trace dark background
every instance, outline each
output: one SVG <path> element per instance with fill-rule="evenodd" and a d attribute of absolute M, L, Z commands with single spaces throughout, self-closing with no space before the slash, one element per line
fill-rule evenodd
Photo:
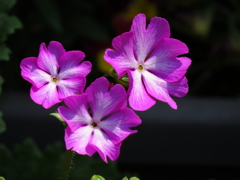
<path fill-rule="evenodd" d="M 6 43 L 12 52 L 10 62 L 0 62 L 1 74 L 5 79 L 0 107 L 4 114 L 3 118 L 7 125 L 7 130 L 2 136 L 2 141 L 10 147 L 15 143 L 21 141 L 27 137 L 32 136 L 40 147 L 44 147 L 48 143 L 63 139 L 63 130 L 60 123 L 48 115 L 57 108 L 46 111 L 40 106 L 32 102 L 28 94 L 31 85 L 21 78 L 19 64 L 23 58 L 38 55 L 39 46 L 43 41 L 47 44 L 52 40 L 61 42 L 66 50 L 82 50 L 86 55 L 86 59 L 93 63 L 93 69 L 87 78 L 87 85 L 104 74 L 104 65 L 101 57 L 104 49 L 111 48 L 111 38 L 129 30 L 133 17 L 139 13 L 145 13 L 149 20 L 152 16 L 159 16 L 167 19 L 171 29 L 171 37 L 181 40 L 188 45 L 190 52 L 186 55 L 192 59 L 192 64 L 186 75 L 189 81 L 189 91 L 188 96 L 177 101 L 179 108 L 177 112 L 161 102 L 157 104 L 155 108 L 142 114 L 143 123 L 139 128 L 139 133 L 130 137 L 122 144 L 122 151 L 118 163 L 121 171 L 137 172 L 140 178 L 145 179 L 151 174 L 153 179 L 155 173 L 161 174 L 163 179 L 208 179 L 212 178 L 219 179 L 239 179 L 240 163 L 240 128 L 239 99 L 240 85 L 239 81 L 240 55 L 240 2 L 236 0 L 225 1 L 207 0 L 170 0 L 166 1 L 134 0 L 113 1 L 109 0 L 51 0 L 19 0 L 10 13 L 18 17 L 23 25 L 22 29 L 9 36 Z"/>

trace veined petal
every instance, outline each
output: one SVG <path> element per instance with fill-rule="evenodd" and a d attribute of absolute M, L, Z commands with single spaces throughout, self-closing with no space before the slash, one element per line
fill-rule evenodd
<path fill-rule="evenodd" d="M 118 144 L 131 134 L 135 133 L 138 131 L 129 129 L 132 127 L 139 126 L 137 125 L 141 124 L 141 119 L 136 115 L 134 111 L 128 108 L 126 108 L 121 111 L 115 113 L 106 119 L 102 121 L 99 122 L 99 128 L 103 129 L 104 131 L 112 142 L 114 144 Z"/>
<path fill-rule="evenodd" d="M 29 57 L 22 60 L 20 66 L 22 70 L 21 73 L 22 77 L 33 85 L 38 88 L 42 87 L 46 83 L 51 81 L 51 76 L 44 71 L 38 68 L 37 63 L 37 58 L 35 57 Z"/>
<path fill-rule="evenodd" d="M 40 88 L 38 88 L 34 86 L 31 87 L 30 94 L 31 97 L 34 102 L 41 105 L 45 108 L 47 109 L 51 107 L 57 103 L 63 101 L 58 98 L 58 93 L 55 84 L 50 82 L 51 83 L 49 83 L 45 85 Z"/>
<path fill-rule="evenodd" d="M 68 79 L 60 79 L 57 83 L 58 91 L 60 100 L 61 99 L 65 99 L 66 97 L 76 95 L 78 92 L 78 94 L 82 94 L 84 88 L 86 83 L 86 79 L 83 77 L 79 76 L 79 77 Z"/>
<path fill-rule="evenodd" d="M 115 85 L 109 90 L 110 86 L 110 84 L 106 78 L 102 77 L 95 80 L 85 91 L 88 96 L 88 101 L 92 110 L 94 120 L 99 121 L 105 116 L 109 114 L 114 112 L 119 111 L 126 107 L 127 101 L 127 95 L 124 88 L 120 85 L 119 84 Z"/>
<path fill-rule="evenodd" d="M 65 99 L 64 102 L 66 103 L 71 107 L 75 106 L 74 107 L 74 109 L 68 107 L 60 106 L 58 109 L 58 111 L 61 116 L 67 124 L 68 125 L 68 129 L 69 127 L 73 133 L 75 131 L 79 128 L 90 124 L 92 119 L 88 112 L 87 107 L 87 98 L 86 94 L 82 94 L 84 95 L 74 96 L 72 96 Z"/>
<path fill-rule="evenodd" d="M 135 110 L 142 111 L 144 111 L 148 109 L 154 105 L 156 101 L 147 93 L 144 86 L 142 81 L 142 77 L 141 73 L 137 70 L 133 71 L 128 71 L 129 78 L 130 78 L 128 91 L 129 97 L 129 103 L 131 107 Z"/>
<path fill-rule="evenodd" d="M 146 58 L 151 52 L 158 42 L 163 38 L 168 38 L 170 35 L 170 28 L 168 23 L 164 18 L 156 17 L 152 18 L 146 30 L 146 16 L 143 14 L 138 14 L 133 20 L 133 22 L 131 28 L 132 33 L 133 31 L 134 37 L 134 51 L 136 58 L 139 63 L 143 64 Z"/>
<path fill-rule="evenodd" d="M 37 62 L 38 66 L 39 67 L 48 73 L 52 76 L 56 76 L 57 74 L 58 69 L 59 65 L 59 60 L 61 55 L 62 56 L 65 52 L 65 50 L 61 44 L 61 43 L 54 41 L 52 41 L 48 44 L 50 45 L 46 48 L 45 42 L 40 45 L 40 51 L 39 53 Z"/>
<path fill-rule="evenodd" d="M 99 154 L 102 159 L 107 163 L 107 157 L 108 157 L 113 161 L 117 159 L 120 153 L 120 149 L 121 143 L 115 144 L 112 143 L 106 134 L 99 129 L 94 129 L 94 133 L 93 133 L 91 141 L 89 142 L 89 146 L 91 146 L 95 148 Z"/>
<path fill-rule="evenodd" d="M 80 64 L 80 65 L 66 69 L 63 71 L 61 67 L 60 70 L 60 72 L 58 76 L 61 79 L 65 79 L 74 78 L 79 76 L 86 77 L 89 73 L 91 70 L 92 65 L 89 61 L 85 61 Z"/>
<path fill-rule="evenodd" d="M 175 101 L 170 97 L 167 86 L 168 84 L 167 82 L 151 73 L 147 71 L 144 71 L 143 74 L 143 80 L 148 93 L 155 98 L 161 101 L 166 102 L 174 109 L 177 109 L 177 106 Z"/>
<path fill-rule="evenodd" d="M 167 87 L 169 94 L 170 94 L 177 97 L 181 97 L 185 96 L 188 92 L 188 81 L 186 77 L 184 76 L 183 78 L 176 82 L 174 82 L 168 83 Z"/>
<path fill-rule="evenodd" d="M 60 57 L 59 61 L 60 69 L 60 73 L 61 73 L 77 66 L 82 62 L 85 57 L 85 54 L 81 51 L 69 51 L 65 53 Z"/>
<path fill-rule="evenodd" d="M 129 69 L 135 69 L 137 66 L 137 62 L 134 56 L 133 47 L 133 41 L 132 32 L 126 32 L 121 35 L 114 38 L 112 42 L 112 44 L 116 51 L 112 50 L 113 49 L 108 49 L 105 51 L 104 58 L 107 62 L 111 64 L 118 74 L 119 78 L 126 74 L 126 70 Z"/>
<path fill-rule="evenodd" d="M 154 74 L 167 81 L 172 82 L 177 81 L 183 77 L 191 63 L 190 59 L 186 57 L 176 57 L 176 56 L 188 53 L 188 49 L 186 45 L 180 41 L 175 39 L 167 38 L 165 38 L 157 45 L 150 56 L 144 64 L 145 68 L 150 71 Z"/>
<path fill-rule="evenodd" d="M 82 127 L 73 132 L 67 127 L 65 130 L 65 138 L 64 136 L 66 147 L 68 150 L 72 148 L 72 150 L 78 153 L 79 154 L 87 155 L 92 156 L 94 152 L 96 152 L 97 151 L 92 148 L 87 148 L 88 144 L 91 139 L 92 134 L 93 130 L 91 127 L 92 126 L 86 126 Z"/>

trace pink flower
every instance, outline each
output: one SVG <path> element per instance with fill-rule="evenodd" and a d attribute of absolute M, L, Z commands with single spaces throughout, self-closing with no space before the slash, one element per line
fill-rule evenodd
<path fill-rule="evenodd" d="M 61 106 L 57 109 L 61 116 L 66 122 L 68 126 L 65 130 L 65 138 L 66 148 L 77 152 L 77 153 L 91 156 L 97 151 L 105 162 L 107 162 L 107 156 L 112 160 L 116 160 L 119 156 L 121 143 L 129 135 L 138 132 L 135 130 L 131 130 L 130 127 L 134 127 L 140 124 L 141 122 L 140 118 L 134 113 L 134 111 L 126 107 L 127 103 L 127 95 L 123 87 L 118 84 L 112 87 L 106 78 L 102 77 L 97 79 L 87 88 L 85 93 L 78 96 L 67 97 L 64 102 L 68 107 Z"/>
<path fill-rule="evenodd" d="M 85 77 L 88 75 L 91 70 L 91 63 L 87 61 L 82 62 L 85 56 L 83 52 L 79 51 L 68 51 L 67 53 L 60 43 L 55 41 L 50 41 L 48 48 L 43 42 L 40 46 L 40 51 L 38 57 L 28 57 L 22 60 L 20 66 L 22 70 L 21 74 L 24 79 L 28 81 L 32 84 L 30 95 L 34 102 L 41 105 L 45 108 L 49 108 L 57 103 L 61 102 L 66 97 L 82 93 L 85 86 L 86 81 Z"/>
<path fill-rule="evenodd" d="M 154 105 L 157 99 L 164 102 L 167 102 L 172 108 L 177 109 L 177 106 L 175 102 L 170 96 L 171 95 L 178 97 L 183 97 L 188 91 L 188 86 L 185 74 L 192 61 L 186 57 L 176 57 L 189 52 L 188 49 L 184 43 L 176 39 L 170 38 L 170 28 L 168 23 L 165 19 L 158 17 L 152 18 L 146 29 L 146 18 L 144 14 L 138 14 L 133 20 L 130 32 L 127 32 L 113 39 L 112 44 L 115 50 L 109 49 L 105 51 L 104 59 L 112 65 L 118 74 L 119 78 L 127 73 L 129 77 L 129 90 L 128 88 L 129 102 L 130 106 L 134 109 L 143 111 L 148 109 Z"/>

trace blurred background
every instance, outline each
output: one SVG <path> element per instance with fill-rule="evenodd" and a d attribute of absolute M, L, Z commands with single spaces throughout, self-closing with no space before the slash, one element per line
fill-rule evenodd
<path fill-rule="evenodd" d="M 53 40 L 61 42 L 67 51 L 72 50 L 82 50 L 86 55 L 86 59 L 93 63 L 93 69 L 87 78 L 87 85 L 108 71 L 112 67 L 103 60 L 104 49 L 111 48 L 111 39 L 129 30 L 133 17 L 140 13 L 146 14 L 148 20 L 155 16 L 159 16 L 167 19 L 170 25 L 172 38 L 176 38 L 186 43 L 190 51 L 186 56 L 192 58 L 192 63 L 186 75 L 189 81 L 189 92 L 187 96 L 176 100 L 179 110 L 173 110 L 165 103 L 159 102 L 149 111 L 139 113 L 143 121 L 142 125 L 138 128 L 139 132 L 131 136 L 123 143 L 120 157 L 116 164 L 120 172 L 136 173 L 142 180 L 160 179 L 240 179 L 240 98 L 240 85 L 239 81 L 240 75 L 240 1 L 236 0 L 223 1 L 211 0 L 124 0 L 120 1 L 104 0 L 18 0 L 14 6 L 8 11 L 8 15 L 17 17 L 19 21 L 11 35 L 8 35 L 4 42 L 10 50 L 8 61 L 0 61 L 0 74 L 4 79 L 0 101 L 0 107 L 8 130 L 0 136 L 1 142 L 11 148 L 28 137 L 32 137 L 39 147 L 43 148 L 48 144 L 58 140 L 63 141 L 63 127 L 54 117 L 49 116 L 49 113 L 56 111 L 56 106 L 49 110 L 45 110 L 30 99 L 29 92 L 31 84 L 21 78 L 19 64 L 23 58 L 38 55 L 39 47 L 42 42 L 48 43 Z"/>

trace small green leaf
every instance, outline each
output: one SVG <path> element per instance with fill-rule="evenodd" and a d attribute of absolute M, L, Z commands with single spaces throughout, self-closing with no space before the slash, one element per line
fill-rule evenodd
<path fill-rule="evenodd" d="M 0 112 L 0 133 L 2 133 L 6 130 L 6 126 L 4 121 L 2 119 L 2 112 Z"/>
<path fill-rule="evenodd" d="M 121 180 L 129 180 L 127 179 L 129 178 L 125 177 Z"/>
<path fill-rule="evenodd" d="M 131 177 L 130 180 L 141 180 L 139 178 L 135 177 Z"/>
<path fill-rule="evenodd" d="M 105 180 L 102 176 L 98 175 L 93 175 L 91 179 L 92 180 Z"/>
<path fill-rule="evenodd" d="M 113 67 L 109 72 L 109 75 L 114 78 L 117 78 L 118 76 L 118 75 Z"/>
<path fill-rule="evenodd" d="M 10 49 L 3 44 L 1 45 L 0 46 L 0 60 L 5 60 L 5 61 L 9 60 L 10 56 L 9 55 L 11 51 Z"/>
<path fill-rule="evenodd" d="M 51 113 L 49 114 L 57 118 L 64 126 L 65 127 L 67 127 L 67 125 L 65 121 L 61 118 L 60 114 L 56 112 L 57 113 Z"/>
<path fill-rule="evenodd" d="M 2 177 L 0 177 L 0 180 L 6 180 Z"/>

